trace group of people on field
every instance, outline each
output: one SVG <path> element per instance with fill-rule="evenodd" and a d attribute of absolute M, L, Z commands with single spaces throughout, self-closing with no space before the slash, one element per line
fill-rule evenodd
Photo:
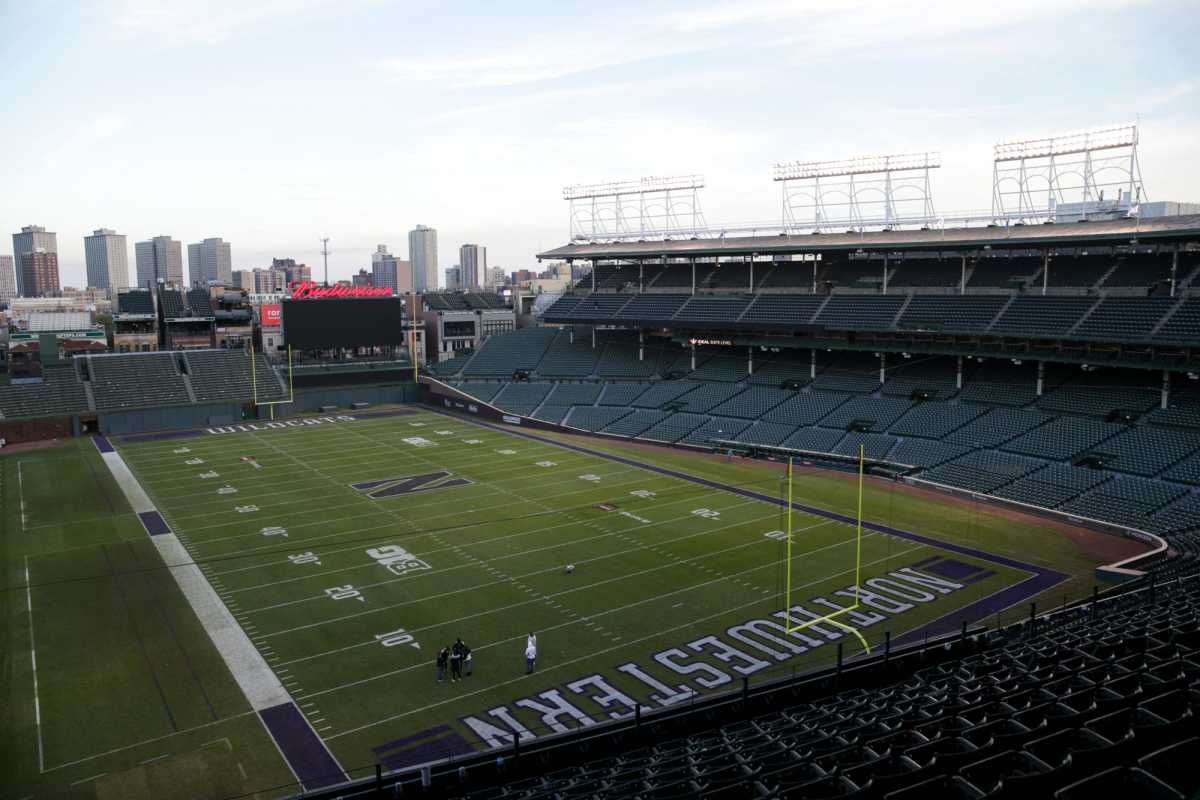
<path fill-rule="evenodd" d="M 443 647 L 439 652 L 436 660 L 437 682 L 443 682 L 448 669 L 452 682 L 456 682 L 466 677 L 471 677 L 473 666 L 471 649 L 461 638 L 457 638 L 453 645 Z M 531 632 L 527 636 L 525 651 L 526 670 L 525 674 L 530 674 L 535 670 L 537 655 L 537 635 Z"/>
<path fill-rule="evenodd" d="M 464 677 L 464 668 L 466 677 L 471 676 L 473 667 L 471 649 L 461 638 L 457 638 L 452 646 L 443 647 L 437 658 L 437 681 L 443 682 L 448 667 L 452 682 L 456 682 Z"/>

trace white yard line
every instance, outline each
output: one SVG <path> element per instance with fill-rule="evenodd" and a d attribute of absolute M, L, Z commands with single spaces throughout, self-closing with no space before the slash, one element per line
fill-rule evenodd
<path fill-rule="evenodd" d="M 434 622 L 422 627 L 408 629 L 409 634 L 420 632 L 448 624 L 457 624 L 475 618 L 540 602 L 549 602 L 567 595 L 590 590 L 617 581 L 621 581 L 666 569 L 674 568 L 682 564 L 688 564 L 719 555 L 773 543 L 765 539 L 756 539 L 749 542 L 707 552 L 701 555 L 688 558 L 678 558 L 672 562 L 655 567 L 633 572 L 555 593 L 547 594 L 540 594 L 535 598 L 506 606 L 502 609 L 493 609 L 457 618 L 448 622 Z M 416 598 L 397 605 L 389 606 L 387 610 L 408 604 L 419 603 L 459 593 L 468 593 L 477 589 L 524 579 L 542 574 L 559 571 L 561 567 L 555 566 L 539 571 L 515 576 L 475 586 L 422 598 Z M 378 643 L 375 638 L 342 647 L 292 659 L 282 663 L 295 664 Z M 803 553 L 804 557 L 853 542 L 846 541 L 837 543 Z M 667 544 L 718 532 L 714 530 L 677 538 L 663 543 Z M 634 550 L 628 550 L 620 553 L 580 561 L 576 564 L 585 564 L 605 558 L 616 557 Z M 744 573 L 760 569 L 764 566 L 759 565 L 742 571 L 722 577 L 717 580 L 733 578 Z M 725 527 L 734 527 L 740 524 L 751 524 L 771 518 L 771 515 L 758 520 L 752 520 Z M 813 527 L 834 523 L 830 520 Z M 313 627 L 324 623 L 315 623 L 304 627 Z M 600 614 L 589 614 L 588 620 Z M 686 591 L 694 586 L 675 591 Z M 873 535 L 868 533 L 863 538 Z"/>
<path fill-rule="evenodd" d="M 24 556 L 24 572 L 26 584 L 26 594 L 30 636 L 30 654 L 32 667 L 33 685 L 33 692 L 38 748 L 39 772 L 44 772 L 44 756 L 40 709 L 40 701 L 33 614 L 31 590 L 31 583 L 28 559 L 28 555 Z"/>
<path fill-rule="evenodd" d="M 60 764 L 47 768 L 43 772 L 50 772 L 77 765 L 92 760 L 139 747 L 169 739 L 205 728 L 223 724 L 235 719 L 253 714 L 257 717 L 257 712 L 251 710 L 237 713 L 217 720 L 161 736 L 143 740 Z"/>
<path fill-rule="evenodd" d="M 26 513 L 23 492 L 22 462 L 19 459 L 17 463 L 18 469 L 18 478 L 19 498 L 21 522 L 23 531 L 28 530 L 27 523 L 28 518 Z"/>
<path fill-rule="evenodd" d="M 524 550 L 518 553 L 497 556 L 492 560 L 503 560 L 562 547 L 572 547 L 587 542 L 633 531 L 641 530 L 654 525 L 663 525 L 690 519 L 690 513 L 680 516 L 647 524 L 643 523 L 624 530 L 612 531 L 598 525 L 599 535 L 582 538 L 575 538 L 552 545 Z M 578 527 L 579 522 L 570 521 L 559 524 L 476 541 L 465 542 L 459 545 L 442 546 L 427 550 L 413 551 L 416 556 L 425 557 L 435 554 L 459 551 L 465 547 L 472 547 L 526 537 L 568 527 Z M 237 594 L 242 592 L 271 587 L 294 582 L 308 580 L 318 575 L 323 577 L 342 572 L 377 567 L 373 562 L 329 570 L 322 570 L 308 575 L 228 590 L 230 594 Z M 395 528 L 394 524 L 355 529 L 330 536 L 358 535 L 371 530 L 386 528 Z M 348 547 L 322 551 L 322 556 L 351 551 L 360 551 L 367 542 L 361 542 Z M 257 569 L 274 564 L 288 563 L 284 561 L 274 561 L 266 564 L 215 573 L 214 576 L 226 575 L 230 572 Z M 686 497 L 655 506 L 656 509 L 684 502 L 695 502 L 696 498 Z M 452 530 L 459 531 L 483 525 L 496 524 L 482 521 L 471 525 L 457 527 Z M 729 509 L 737 508 L 759 502 L 751 499 Z M 419 535 L 432 536 L 443 531 L 429 531 Z M 317 539 L 298 539 L 296 543 L 307 543 Z M 466 564 L 447 568 L 447 570 L 458 569 L 473 564 Z M 407 538 L 406 542 L 411 547 L 412 538 Z M 630 482 L 623 485 L 633 485 L 638 482 Z M 593 504 L 589 504 L 582 508 L 591 508 Z M 641 513 L 653 513 L 649 509 Z M 555 496 L 564 496 L 573 492 Z M 665 543 L 677 540 L 665 540 Z M 414 579 L 423 576 L 417 574 Z M 614 522 L 623 518 L 617 517 Z M 427 520 L 417 520 L 422 523 Z M 554 512 L 545 512 L 549 515 Z"/>
<path fill-rule="evenodd" d="M 527 680 L 527 675 L 512 679 L 495 684 L 442 701 L 431 703 L 427 705 L 396 714 L 328 736 L 326 740 L 331 740 L 398 719 L 425 712 L 431 709 L 450 703 L 457 703 L 468 697 L 493 691 L 498 688 Z M 659 637 L 662 632 L 657 632 L 649 635 L 625 642 L 560 663 L 554 665 L 555 669 L 582 662 L 592 661 L 598 657 L 623 648 Z M 720 617 L 727 616 L 730 612 L 737 611 L 763 603 L 764 599 L 760 598 L 735 607 L 723 609 L 707 616 L 690 620 L 689 625 L 708 621 Z M 896 556 L 908 554 L 929 547 L 923 544 L 918 544 L 911 548 L 905 549 L 868 563 L 862 566 L 870 566 L 890 559 Z M 856 568 L 850 568 L 803 584 L 796 588 L 803 588 L 823 582 L 844 574 L 853 574 Z M 418 668 L 428 669 L 428 664 L 418 664 L 366 680 L 374 680 L 400 672 Z M 519 641 L 521 637 L 515 637 L 514 639 L 482 646 L 475 650 L 482 650 L 494 646 L 506 644 L 510 641 Z M 627 606 L 593 615 L 594 617 L 616 612 L 641 603 L 635 603 Z M 311 693 L 310 697 L 338 690 L 346 687 L 335 687 L 330 689 Z M 556 628 L 576 624 L 578 621 L 553 626 Z M 769 566 L 778 566 L 774 564 Z"/>

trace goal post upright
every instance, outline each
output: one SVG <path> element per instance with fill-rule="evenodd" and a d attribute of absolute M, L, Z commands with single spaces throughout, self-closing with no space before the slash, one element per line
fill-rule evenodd
<path fill-rule="evenodd" d="M 787 633 L 793 634 L 823 623 L 842 629 L 854 635 L 860 642 L 866 654 L 870 655 L 871 649 L 865 637 L 856 627 L 841 621 L 837 618 L 860 608 L 861 592 L 863 488 L 865 471 L 865 447 L 860 443 L 858 465 L 857 509 L 855 531 L 854 601 L 851 605 L 797 624 L 792 618 L 792 604 L 793 586 L 792 577 L 793 535 L 792 519 L 793 503 L 793 461 L 789 455 L 787 470 L 787 495 L 786 558 L 785 625 Z"/>
<path fill-rule="evenodd" d="M 288 395 L 286 399 L 275 401 L 259 401 L 257 395 L 256 366 L 255 351 L 252 340 L 249 344 L 249 351 L 252 391 L 252 402 L 256 408 L 261 405 L 268 406 L 272 421 L 274 417 L 274 407 L 277 405 L 290 404 L 294 403 L 293 363 L 292 356 L 292 348 L 290 343 L 287 347 L 288 359 Z"/>

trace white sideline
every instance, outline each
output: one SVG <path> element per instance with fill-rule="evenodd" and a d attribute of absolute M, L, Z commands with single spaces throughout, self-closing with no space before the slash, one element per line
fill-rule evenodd
<path fill-rule="evenodd" d="M 253 709 L 257 711 L 291 701 L 291 697 L 206 579 L 174 532 L 150 536 L 161 557 Z M 142 513 L 157 510 L 120 455 L 115 452 L 100 453 L 103 460 L 135 512 Z"/>

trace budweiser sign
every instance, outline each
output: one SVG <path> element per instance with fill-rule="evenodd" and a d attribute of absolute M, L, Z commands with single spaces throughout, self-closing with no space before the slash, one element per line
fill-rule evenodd
<path fill-rule="evenodd" d="M 289 284 L 292 299 L 356 298 L 373 297 L 392 297 L 392 289 L 385 287 L 355 287 L 338 285 L 327 287 L 320 286 L 316 281 L 294 281 Z"/>

